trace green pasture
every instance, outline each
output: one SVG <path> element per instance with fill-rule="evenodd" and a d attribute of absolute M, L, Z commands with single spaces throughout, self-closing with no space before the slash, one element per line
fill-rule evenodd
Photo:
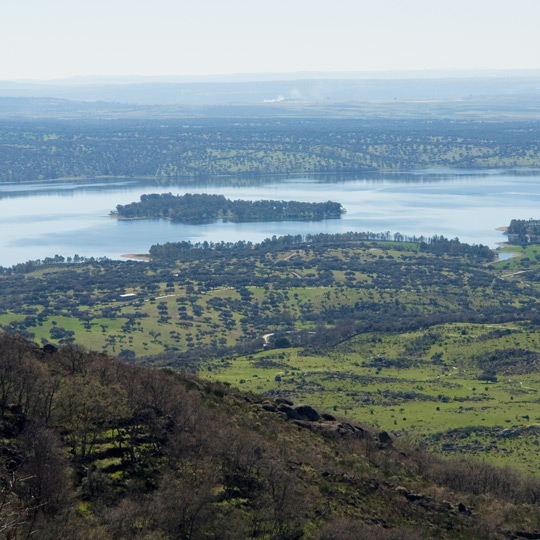
<path fill-rule="evenodd" d="M 505 253 L 513 253 L 517 255 L 504 261 L 495 262 L 497 268 L 507 270 L 517 270 L 538 269 L 540 266 L 540 245 L 535 244 L 523 246 L 506 244 L 498 251 Z"/>
<path fill-rule="evenodd" d="M 307 354 L 301 349 L 277 349 L 240 357 L 208 361 L 200 372 L 203 376 L 271 396 L 284 396 L 296 402 L 305 402 L 340 417 L 372 425 L 402 435 L 416 433 L 419 443 L 445 454 L 482 454 L 483 459 L 537 471 L 540 459 L 533 446 L 534 453 L 526 451 L 530 433 L 509 440 L 498 435 L 504 429 L 523 429 L 540 422 L 540 370 L 525 373 L 497 375 L 496 381 L 482 380 L 482 371 L 477 364 L 477 358 L 490 352 L 517 348 L 540 353 L 540 330 L 512 324 L 496 325 L 453 324 L 436 326 L 426 330 L 400 334 L 370 334 L 356 337 L 323 354 Z M 490 436 L 466 436 L 449 449 L 451 437 L 446 432 L 472 426 L 492 429 Z M 490 448 L 487 453 L 478 449 Z"/>

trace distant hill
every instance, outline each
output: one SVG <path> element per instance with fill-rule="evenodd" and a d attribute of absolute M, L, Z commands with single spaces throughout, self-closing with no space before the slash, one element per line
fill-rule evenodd
<path fill-rule="evenodd" d="M 540 167 L 538 120 L 516 121 L 471 121 L 443 119 L 401 120 L 342 118 L 300 117 L 271 117 L 218 117 L 217 106 L 215 117 L 167 118 L 138 119 L 109 116 L 100 120 L 81 118 L 76 120 L 9 118 L 0 122 L 0 182 L 15 182 L 67 178 L 126 177 L 150 177 L 161 181 L 180 177 L 229 176 L 278 174 L 351 173 L 370 171 L 422 169 L 432 167 L 481 168 Z"/>
<path fill-rule="evenodd" d="M 450 75 L 434 78 L 419 77 L 386 79 L 376 78 L 340 78 L 332 79 L 300 74 L 296 80 L 287 77 L 282 80 L 177 82 L 169 80 L 161 81 L 152 79 L 118 80 L 83 79 L 77 80 L 38 82 L 0 82 L 0 97 L 60 98 L 81 101 L 100 101 L 145 104 L 227 104 L 236 103 L 257 104 L 287 100 L 302 101 L 336 101 L 443 100 L 484 96 L 494 96 L 538 93 L 540 89 L 540 76 L 536 71 L 519 76 L 454 76 Z"/>

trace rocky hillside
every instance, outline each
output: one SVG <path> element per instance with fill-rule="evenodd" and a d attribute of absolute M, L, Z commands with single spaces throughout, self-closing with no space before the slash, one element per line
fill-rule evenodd
<path fill-rule="evenodd" d="M 1 488 L 0 509 L 0 537 L 14 539 L 203 539 L 419 539 L 540 538 L 540 482 L 511 470 L 469 462 L 449 462 L 424 453 L 386 433 L 357 425 L 314 408 L 282 399 L 270 400 L 222 385 L 203 382 L 191 374 L 138 367 L 73 346 L 40 348 L 20 338 L 4 335 L 0 337 Z"/>

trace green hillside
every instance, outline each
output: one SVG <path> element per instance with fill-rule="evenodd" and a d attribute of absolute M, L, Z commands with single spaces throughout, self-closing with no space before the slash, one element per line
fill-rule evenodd
<path fill-rule="evenodd" d="M 1 486 L 0 523 L 3 538 L 76 539 L 142 538 L 231 539 L 414 539 L 427 538 L 455 539 L 534 538 L 540 524 L 540 482 L 513 471 L 464 461 L 446 461 L 423 452 L 392 436 L 348 419 L 285 400 L 270 400 L 220 384 L 205 382 L 191 375 L 133 366 L 97 353 L 87 353 L 75 346 L 41 348 L 23 340 L 0 335 Z"/>

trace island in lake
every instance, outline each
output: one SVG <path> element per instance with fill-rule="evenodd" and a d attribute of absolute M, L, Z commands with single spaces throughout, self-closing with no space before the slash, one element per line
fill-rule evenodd
<path fill-rule="evenodd" d="M 301 221 L 315 221 L 332 218 L 339 218 L 346 211 L 340 203 L 329 201 L 321 203 L 313 203 L 293 201 L 262 200 L 258 201 L 240 200 L 229 200 L 222 195 L 202 194 L 196 194 L 174 195 L 170 193 L 164 194 L 149 194 L 141 195 L 140 201 L 124 205 L 117 205 L 116 212 L 111 212 L 112 216 L 121 219 L 135 219 L 160 218 L 183 222 L 196 223 L 205 223 L 219 219 L 235 222 Z"/>

